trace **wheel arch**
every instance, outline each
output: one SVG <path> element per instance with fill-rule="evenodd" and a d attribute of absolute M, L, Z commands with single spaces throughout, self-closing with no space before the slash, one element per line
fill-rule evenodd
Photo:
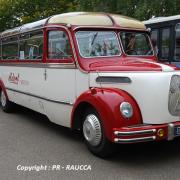
<path fill-rule="evenodd" d="M 84 114 L 88 108 L 94 108 L 95 110 L 95 107 L 91 104 L 89 102 L 83 101 L 79 103 L 75 109 L 72 116 L 73 121 L 72 119 L 71 124 L 72 129 L 75 129 L 80 130 L 82 125 L 83 117 Z"/>
<path fill-rule="evenodd" d="M 79 96 L 74 105 L 71 116 L 71 128 L 74 129 L 80 129 L 83 121 L 83 116 L 86 110 L 91 107 L 95 109 L 99 115 L 101 119 L 103 127 L 104 127 L 106 136 L 111 140 L 113 128 L 117 128 L 125 126 L 133 125 L 142 123 L 142 119 L 140 110 L 137 103 L 136 102 L 128 93 L 124 91 L 119 89 L 107 88 L 92 88 L 81 95 Z M 119 108 L 120 104 L 124 101 L 132 102 L 131 103 L 134 108 L 135 112 L 133 116 L 133 117 L 128 120 L 124 118 L 120 112 Z"/>
<path fill-rule="evenodd" d="M 0 92 L 3 91 L 4 91 L 5 94 L 7 99 L 9 100 L 7 92 L 4 84 L 2 80 L 0 78 Z"/>

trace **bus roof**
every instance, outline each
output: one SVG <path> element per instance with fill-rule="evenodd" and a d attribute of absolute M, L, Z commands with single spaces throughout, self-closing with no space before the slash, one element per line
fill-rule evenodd
<path fill-rule="evenodd" d="M 146 25 L 149 24 L 155 24 L 156 23 L 169 21 L 178 20 L 180 19 L 180 15 L 175 15 L 175 16 L 161 17 L 156 17 L 142 22 L 145 23 Z"/>
<path fill-rule="evenodd" d="M 51 25 L 58 24 L 68 25 L 85 26 L 96 26 L 109 27 L 113 27 L 115 24 L 121 28 L 136 29 L 144 30 L 146 29 L 145 25 L 141 22 L 132 18 L 115 14 L 102 13 L 86 12 L 76 12 L 72 13 L 67 13 L 56 15 L 54 15 L 48 18 L 38 21 L 31 23 L 26 24 L 16 28 L 8 30 L 5 31 L 0 34 L 2 37 L 12 35 L 23 32 L 26 32 L 35 29 L 37 29 L 46 25 L 53 24 Z"/>

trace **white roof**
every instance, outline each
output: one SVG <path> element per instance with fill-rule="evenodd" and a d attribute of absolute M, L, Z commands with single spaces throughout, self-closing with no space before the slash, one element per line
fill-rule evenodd
<path fill-rule="evenodd" d="M 51 25 L 55 24 L 68 25 L 66 24 L 81 26 L 92 26 L 113 27 L 116 25 L 121 28 L 133 29 L 146 30 L 145 24 L 140 21 L 124 16 L 116 14 L 103 13 L 87 12 L 74 12 L 72 13 L 66 13 L 62 14 L 54 15 L 48 18 L 34 22 L 22 25 L 22 26 L 13 29 L 7 30 L 1 33 L 0 34 L 1 37 L 5 37 L 15 35 L 19 33 L 23 33 L 40 28 L 41 28 L 49 24 Z"/>
<path fill-rule="evenodd" d="M 174 20 L 178 20 L 179 19 L 180 21 L 180 15 L 177 15 L 173 16 L 163 17 L 159 17 L 153 18 L 142 22 L 145 24 L 150 24 L 162 22 L 170 21 Z"/>

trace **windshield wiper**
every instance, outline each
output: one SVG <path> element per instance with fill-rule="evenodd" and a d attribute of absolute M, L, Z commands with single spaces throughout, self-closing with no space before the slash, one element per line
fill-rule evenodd
<path fill-rule="evenodd" d="M 94 34 L 91 44 L 91 47 L 93 45 L 98 34 L 98 32 Z"/>

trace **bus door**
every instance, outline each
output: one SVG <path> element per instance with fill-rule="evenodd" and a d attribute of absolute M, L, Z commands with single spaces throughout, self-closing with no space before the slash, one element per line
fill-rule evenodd
<path fill-rule="evenodd" d="M 173 34 L 172 29 L 173 31 L 172 27 L 168 26 L 166 27 L 160 28 L 160 32 L 158 33 L 160 33 L 159 40 L 160 44 L 159 45 L 159 59 L 166 62 L 171 62 L 172 60 L 172 52 L 171 48 L 172 48 L 171 44 L 173 43 L 172 41 L 173 37 L 172 39 Z"/>
<path fill-rule="evenodd" d="M 47 98 L 46 105 L 47 113 L 50 119 L 54 121 L 60 123 L 65 126 L 70 126 L 70 116 L 72 108 L 72 104 L 74 103 L 75 99 L 75 73 L 76 69 L 75 68 L 75 64 L 73 56 L 72 48 L 70 40 L 70 36 L 67 31 L 63 28 L 47 28 L 46 31 L 46 52 L 46 65 L 44 69 L 44 79 L 45 85 L 44 92 L 44 97 Z M 57 114 L 53 114 L 54 111 Z"/>
<path fill-rule="evenodd" d="M 180 67 L 180 23 L 177 23 L 175 26 L 175 38 L 174 47 L 175 45 L 174 50 L 174 61 L 177 62 L 178 62 L 178 66 Z"/>

